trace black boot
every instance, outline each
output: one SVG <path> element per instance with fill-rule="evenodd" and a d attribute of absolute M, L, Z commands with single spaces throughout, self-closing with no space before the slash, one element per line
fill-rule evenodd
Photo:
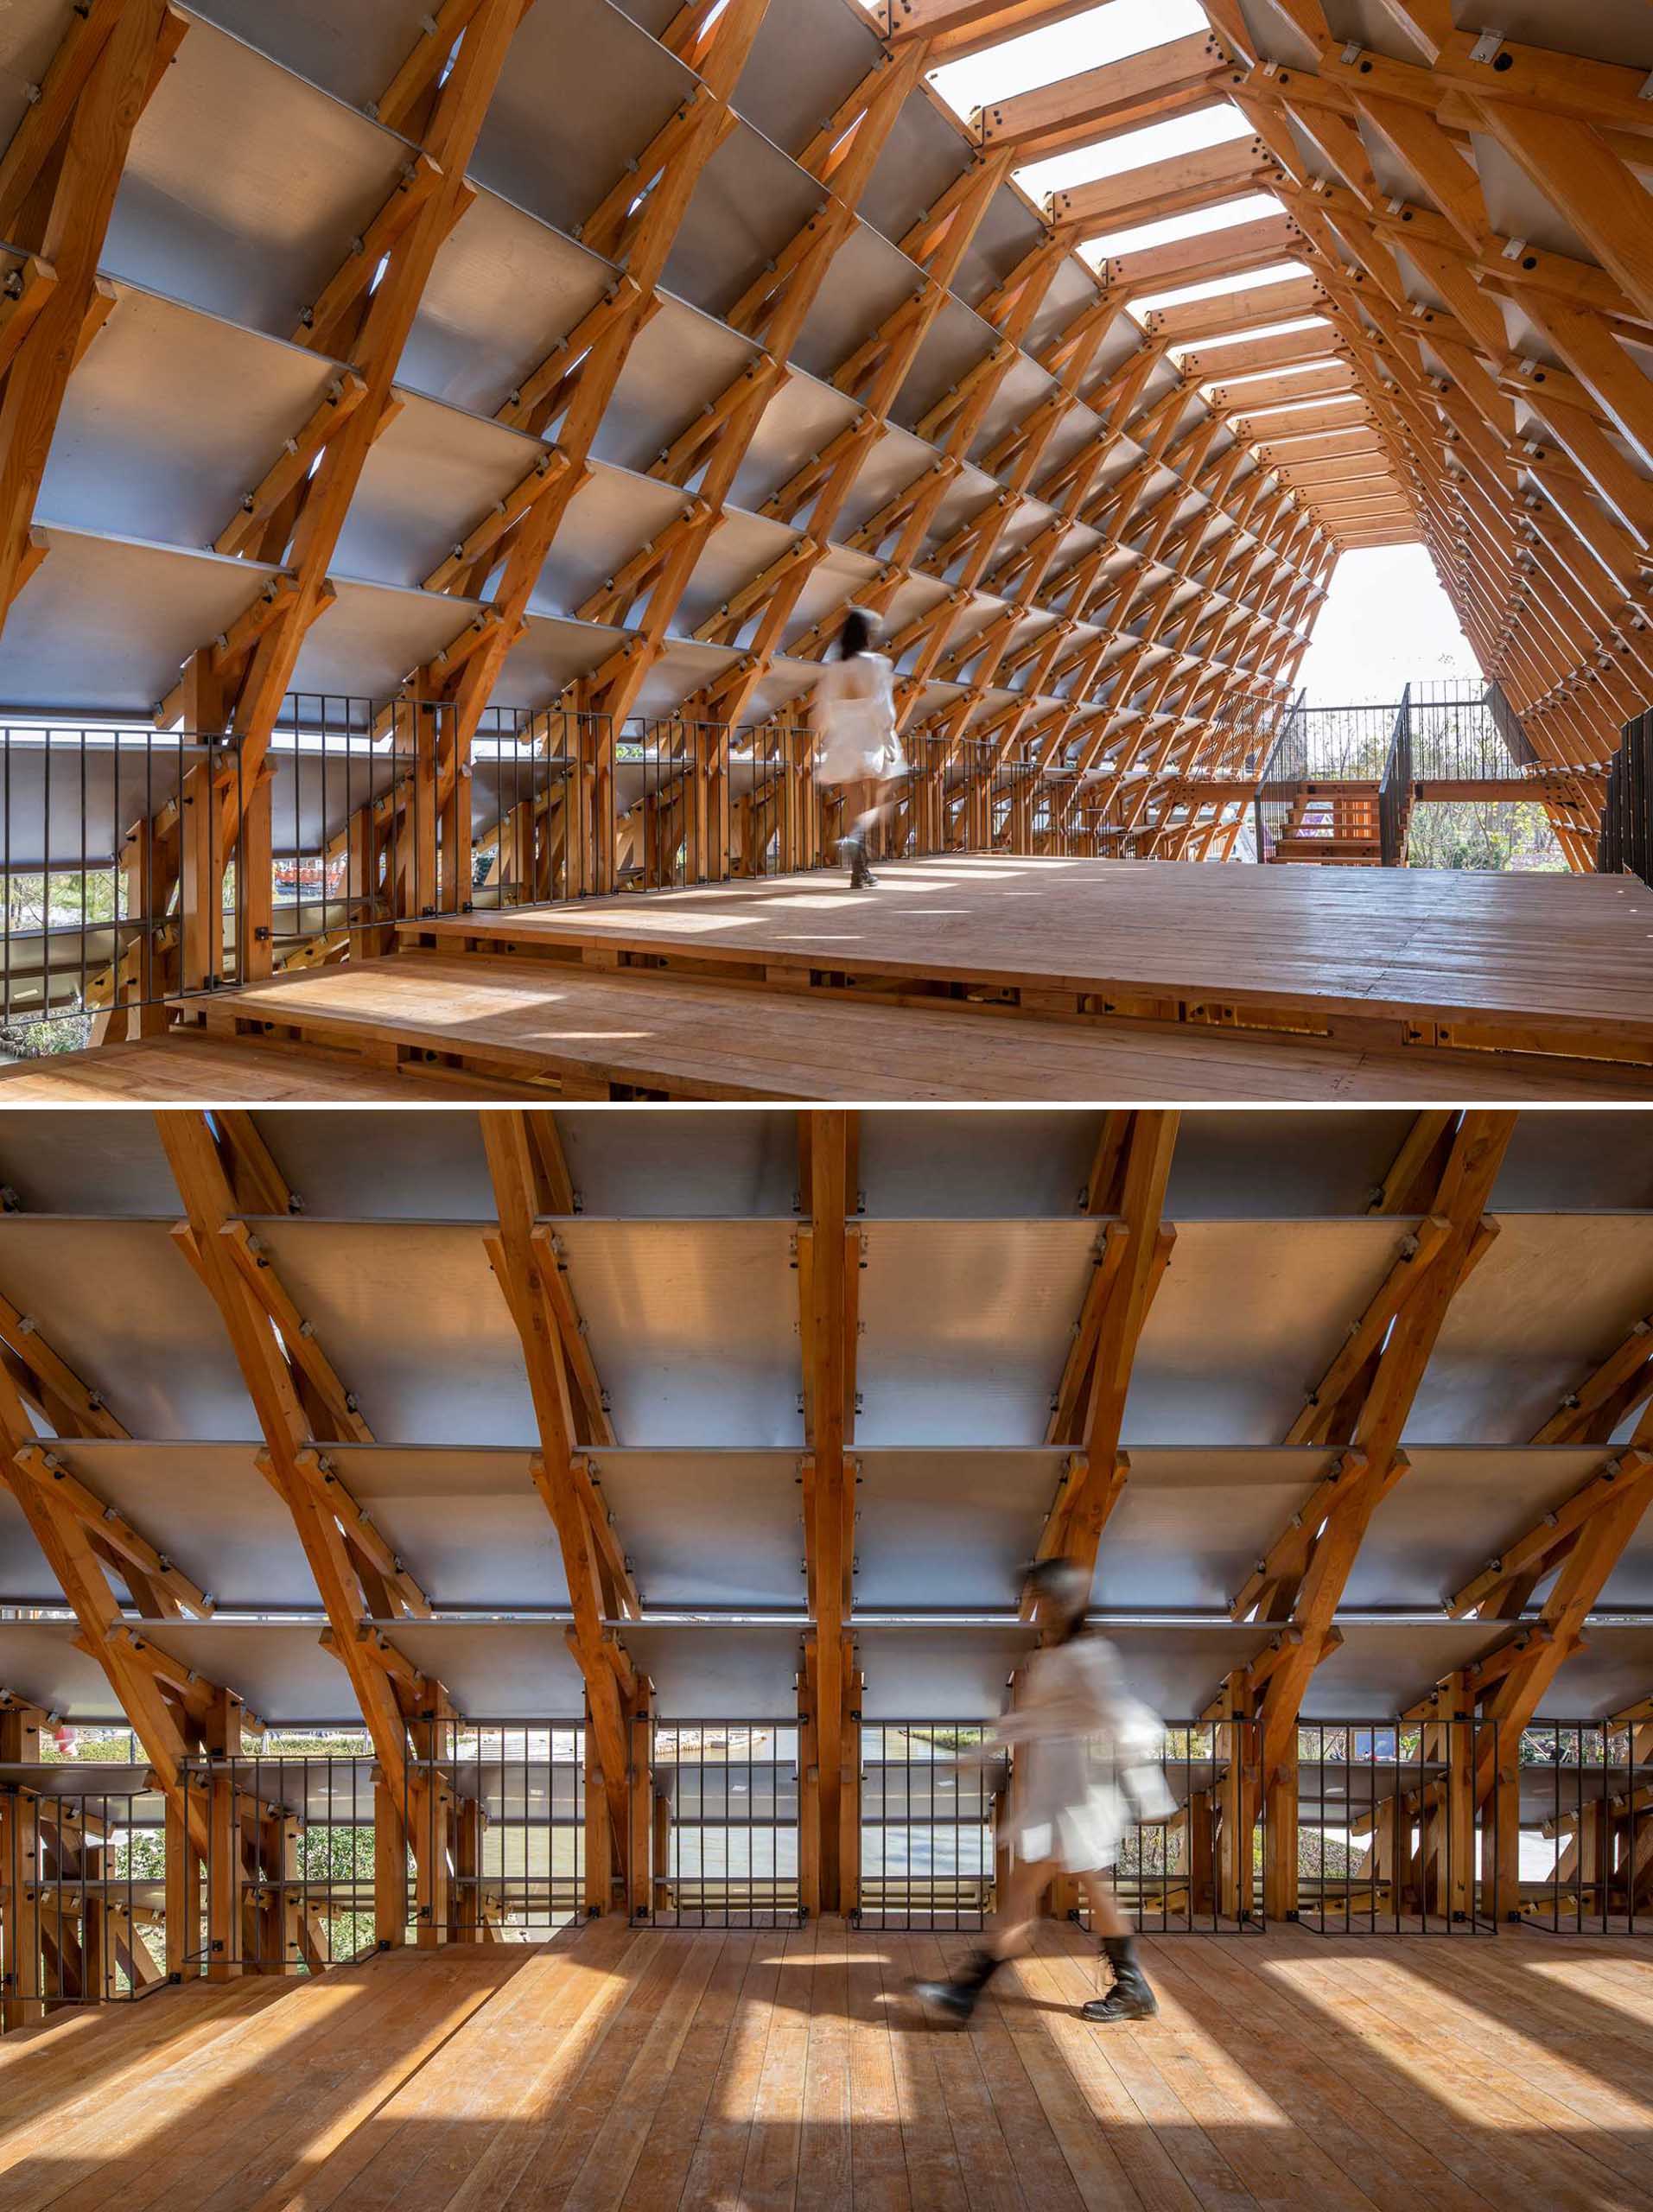
<path fill-rule="evenodd" d="M 1090 2002 L 1082 2008 L 1082 2018 L 1094 2023 L 1110 2023 L 1146 2018 L 1158 2013 L 1157 2001 L 1135 1955 L 1134 1936 L 1103 1938 L 1103 1949 L 1114 1968 L 1114 1983 L 1107 1995 Z"/>
<path fill-rule="evenodd" d="M 840 841 L 840 854 L 847 858 L 850 868 L 850 889 L 855 890 L 876 887 L 876 880 L 868 864 L 865 837 L 860 831 Z"/>
<path fill-rule="evenodd" d="M 955 1980 L 948 1981 L 914 1980 L 910 1986 L 914 1994 L 964 2023 L 971 2017 L 981 1992 L 1002 1962 L 984 1950 L 973 1953 Z"/>

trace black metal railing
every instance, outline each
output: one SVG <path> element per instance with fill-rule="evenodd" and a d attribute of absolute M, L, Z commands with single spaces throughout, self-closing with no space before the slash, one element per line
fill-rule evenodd
<path fill-rule="evenodd" d="M 1286 822 L 1291 788 L 1308 775 L 1308 744 L 1302 695 L 1300 690 L 1283 716 L 1265 760 L 1254 805 L 1255 855 L 1259 863 L 1271 861 Z"/>
<path fill-rule="evenodd" d="M 995 1877 L 995 1815 L 1008 1781 L 1008 1758 L 989 1745 L 986 1724 L 910 1720 L 862 1723 L 861 1731 L 859 1885 L 858 1923 L 873 1928 L 953 1930 L 980 1928 L 991 1905 Z"/>
<path fill-rule="evenodd" d="M 578 1915 L 583 1903 L 586 1802 L 583 1724 L 574 1720 L 501 1721 L 450 1719 L 412 1724 L 415 1748 L 407 1765 L 404 1818 L 410 1856 L 410 1928 L 419 1940 L 518 1940 L 550 1936 Z"/>
<path fill-rule="evenodd" d="M 366 700 L 295 693 L 285 700 L 268 750 L 268 841 L 271 881 L 269 967 L 279 968 L 295 957 L 337 957 L 343 950 L 379 950 L 417 878 L 423 848 L 436 849 L 433 774 L 421 772 L 425 763 L 434 769 L 453 710 L 441 704 L 400 701 L 381 709 Z"/>
<path fill-rule="evenodd" d="M 1601 832 L 1598 852 L 1598 868 L 1603 874 L 1629 873 L 1653 884 L 1653 711 L 1650 708 L 1625 726 L 1619 747 L 1609 766 Z"/>
<path fill-rule="evenodd" d="M 792 1923 L 800 1919 L 798 1726 L 794 1720 L 656 1720 L 650 1730 L 651 1851 L 649 1920 L 658 1926 L 686 1928 L 756 1928 Z"/>
<path fill-rule="evenodd" d="M 488 911 L 565 902 L 591 879 L 597 778 L 607 772 L 613 723 L 607 715 L 557 708 L 540 710 L 490 709 L 483 717 L 470 749 L 472 861 L 463 910 Z"/>
<path fill-rule="evenodd" d="M 823 795 L 811 774 L 815 738 L 809 728 L 783 721 L 736 728 L 725 735 L 728 804 L 727 876 L 752 880 L 817 865 L 826 850 Z"/>
<path fill-rule="evenodd" d="M 1536 764 L 1536 757 L 1517 719 L 1497 686 L 1440 679 L 1425 680 L 1408 686 L 1412 753 L 1411 776 L 1419 783 L 1521 783 Z"/>
<path fill-rule="evenodd" d="M 240 944 L 238 887 L 233 868 L 219 875 L 214 925 L 208 904 L 198 904 L 200 939 L 185 945 L 178 885 L 210 868 L 211 789 L 223 810 L 238 810 L 243 794 L 239 748 L 213 733 L 157 732 L 114 725 L 0 724 L 0 1023 L 17 1025 L 156 1002 L 170 988 L 204 988 L 209 978 L 236 972 Z"/>
<path fill-rule="evenodd" d="M 1397 708 L 1377 794 L 1378 821 L 1382 864 L 1389 868 L 1402 866 L 1406 856 L 1407 833 L 1413 796 L 1412 696 L 1408 685 Z"/>
<path fill-rule="evenodd" d="M 0 2025 L 22 2026 L 60 2006 L 135 1999 L 164 1984 L 167 1977 L 164 1801 L 142 1767 L 42 1764 L 0 1768 Z"/>
<path fill-rule="evenodd" d="M 188 1760 L 182 1771 L 183 1833 L 194 1839 L 175 1889 L 182 1897 L 187 1923 L 175 1947 L 184 1966 L 197 1972 L 315 1973 L 361 1956 L 375 1946 L 378 1829 L 382 1806 L 372 1753 L 327 1749 L 312 1752 L 246 1753 Z"/>
<path fill-rule="evenodd" d="M 1151 1757 L 1164 1776 L 1172 1808 L 1157 1817 L 1132 1817 L 1122 1832 L 1110 1881 L 1118 1904 L 1144 1932 L 1233 1935 L 1262 1932 L 1266 1926 L 1263 1882 L 1263 1843 L 1260 1723 L 1251 1719 L 1166 1722 Z M 1073 1917 L 1089 1929 L 1090 1910 L 1081 1897 L 1073 1906 Z M 1128 1812 L 1132 1801 L 1127 1787 L 1122 1801 Z"/>
<path fill-rule="evenodd" d="M 1516 1774 L 1519 1812 L 1518 1913 L 1523 1923 L 1554 1932 L 1644 1934 L 1653 1923 L 1653 1724 L 1544 1721 L 1523 1732 Z"/>
<path fill-rule="evenodd" d="M 1478 1777 L 1492 1763 L 1497 1724 L 1478 1716 L 1440 1720 L 1300 1723 L 1298 1732 L 1298 1918 L 1321 1934 L 1489 1934 L 1497 1928 L 1497 1888 L 1501 1850 L 1515 1842 L 1499 1836 L 1497 1799 L 1478 1796 Z"/>

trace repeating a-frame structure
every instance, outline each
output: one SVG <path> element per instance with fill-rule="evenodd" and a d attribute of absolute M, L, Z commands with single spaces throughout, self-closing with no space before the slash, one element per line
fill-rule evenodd
<path fill-rule="evenodd" d="M 1355 12 L 1312 0 L 1220 0 L 1198 30 L 957 114 L 931 80 L 960 59 L 1030 73 L 1016 41 L 1084 10 L 852 0 L 366 0 L 351 10 L 17 0 L 0 38 L 16 96 L 0 175 L 10 256 L 0 335 L 0 702 L 9 874 L 25 887 L 4 942 L 7 1014 L 85 1003 L 104 1039 L 165 1026 L 169 999 L 386 950 L 399 922 L 815 867 L 849 818 L 812 781 L 809 691 L 852 604 L 887 626 L 906 756 L 893 849 L 1193 860 L 1243 853 L 1260 788 L 1294 794 L 1273 857 L 1399 861 L 1413 795 L 1535 794 L 1574 870 L 1595 867 L 1611 753 L 1645 694 L 1652 432 L 1646 397 L 1649 110 L 1637 10 L 1530 10 L 1520 41 L 1455 28 L 1442 0 Z M 1292 682 L 1340 550 L 1422 540 L 1484 665 L 1492 737 L 1468 768 L 1391 749 L 1383 773 L 1328 802 L 1287 760 Z M 1082 178 L 1031 194 L 1052 159 Z M 1151 156 L 1172 126 L 1197 150 Z"/>
<path fill-rule="evenodd" d="M 1133 1686 L 1162 1716 L 1175 1811 L 1133 1836 L 1118 1878 L 1147 1926 L 1237 1931 L 1279 1923 L 1488 1934 L 1515 1922 L 1634 1929 L 1650 1908 L 1650 1219 L 1639 1117 L 1433 1110 L 1300 1116 L 804 1114 L 214 1114 L 10 1117 L 0 1155 L 14 1205 L 0 1221 L 0 1565 L 8 2020 L 175 1975 L 318 1972 L 371 1946 L 524 1940 L 585 1912 L 646 1926 L 780 1926 L 835 1913 L 896 1929 L 977 1925 L 990 1900 L 1003 1761 L 952 1767 L 1001 1709 L 1035 1641 L 1018 1595 L 1029 1557 L 1078 1560 Z M 41 1764 L 43 1736 L 58 1726 L 132 1730 L 135 1764 Z M 141 1879 L 105 1854 L 148 1821 L 164 1849 Z"/>
<path fill-rule="evenodd" d="M 148 911 L 177 911 L 176 936 L 141 951 L 185 987 L 226 972 L 217 921 L 224 871 L 240 855 L 233 972 L 256 980 L 278 955 L 264 889 L 272 825 L 318 811 L 288 740 L 357 722 L 405 741 L 405 766 L 321 796 L 322 848 L 347 853 L 359 895 L 395 867 L 397 912 L 458 903 L 479 834 L 513 878 L 607 889 L 645 834 L 611 830 L 616 742 L 671 716 L 676 838 L 696 844 L 733 776 L 760 850 L 783 821 L 786 865 L 813 858 L 822 828 L 794 820 L 808 763 L 789 738 L 817 659 L 852 601 L 884 615 L 902 661 L 902 719 L 925 766 L 909 798 L 916 831 L 986 798 L 995 770 L 1022 767 L 1022 839 L 1046 771 L 1084 793 L 1084 820 L 1136 832 L 1167 772 L 1217 774 L 1250 766 L 1288 685 L 1336 549 L 1312 505 L 1260 461 L 1169 356 L 1177 324 L 1145 333 L 1131 299 L 1208 264 L 1180 249 L 1095 270 L 1074 251 L 1115 219 L 1038 207 L 1012 178 L 1039 134 L 955 117 L 924 72 L 1041 20 L 961 8 L 872 16 L 849 0 L 756 0 L 660 10 L 370 1 L 341 26 L 324 10 L 77 8 L 29 0 L 8 25 L 15 68 L 53 89 L 26 113 L 6 162 L 18 207 L 40 164 L 96 137 L 100 192 L 60 194 L 17 286 L 6 343 L 19 352 L 6 421 L 14 587 L 54 564 L 0 650 L 0 690 L 17 709 L 83 715 L 148 712 L 185 740 L 163 778 L 130 779 L 109 830 Z M 539 772 L 502 794 L 494 741 L 536 719 Z M 91 100 L 141 67 L 126 138 L 103 131 Z M 1223 849 L 1242 810 L 1228 803 L 1174 844 Z M 98 1000 L 132 997 L 137 950 L 118 945 Z M 696 732 L 754 725 L 742 769 Z M 582 122 L 549 147 L 537 119 L 553 96 Z M 340 929 L 327 913 L 279 955 L 314 957 Z M 267 236 L 270 180 L 286 195 L 282 250 Z M 68 226 L 81 266 L 58 273 L 47 251 Z M 754 792 L 755 760 L 775 744 L 788 766 Z M 1213 39 L 1194 73 L 1213 98 L 1223 51 Z"/>

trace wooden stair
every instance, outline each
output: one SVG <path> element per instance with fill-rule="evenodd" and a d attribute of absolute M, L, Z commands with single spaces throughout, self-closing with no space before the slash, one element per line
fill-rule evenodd
<path fill-rule="evenodd" d="M 1275 839 L 1271 864 L 1301 863 L 1382 866 L 1382 850 L 1377 783 L 1374 782 L 1307 782 L 1291 787 L 1285 818 Z"/>

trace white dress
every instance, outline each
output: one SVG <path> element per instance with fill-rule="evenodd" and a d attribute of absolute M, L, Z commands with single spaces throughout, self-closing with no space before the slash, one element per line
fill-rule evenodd
<path fill-rule="evenodd" d="M 1082 1634 L 1065 1643 L 1037 1650 L 1027 1663 L 1015 1707 L 998 1723 L 994 1733 L 1014 1751 L 1014 1777 L 1008 1829 L 1014 1855 L 1027 1862 L 1054 1861 L 1069 1874 L 1101 1871 L 1114 1865 L 1121 1837 L 1135 1820 L 1163 1820 L 1176 1808 L 1159 1762 L 1163 1730 L 1153 1713 L 1127 1693 L 1114 1647 L 1100 1636 Z"/>
<path fill-rule="evenodd" d="M 895 728 L 895 708 L 892 664 L 882 655 L 861 654 L 825 664 L 817 680 L 813 699 L 813 718 L 817 735 L 817 781 L 830 785 L 880 780 L 901 772 L 904 764 Z"/>

